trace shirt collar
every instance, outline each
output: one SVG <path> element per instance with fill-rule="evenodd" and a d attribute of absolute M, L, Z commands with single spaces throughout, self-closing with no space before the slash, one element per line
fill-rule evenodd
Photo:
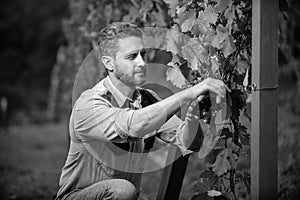
<path fill-rule="evenodd" d="M 140 99 L 141 97 L 141 95 L 138 89 L 136 89 L 133 95 L 132 99 L 126 96 L 117 88 L 116 87 L 112 82 L 109 76 L 107 76 L 104 81 L 104 83 L 105 87 L 109 90 L 115 99 L 120 108 L 121 107 L 125 107 L 124 106 L 126 102 L 126 101 L 133 102 L 133 99 Z"/>

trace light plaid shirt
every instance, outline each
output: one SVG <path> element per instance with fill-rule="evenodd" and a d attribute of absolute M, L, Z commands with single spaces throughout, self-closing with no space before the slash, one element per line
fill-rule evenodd
<path fill-rule="evenodd" d="M 158 96 L 152 91 L 140 88 L 137 88 L 133 96 L 133 100 L 125 96 L 116 88 L 108 77 L 106 77 L 91 89 L 87 90 L 81 94 L 74 106 L 71 114 L 69 126 L 70 142 L 70 146 L 66 162 L 62 170 L 59 184 L 60 188 L 57 195 L 57 199 L 61 199 L 67 194 L 75 190 L 82 189 L 94 183 L 107 179 L 120 178 L 130 180 L 136 187 L 139 191 L 145 161 L 156 140 L 162 140 L 168 143 L 172 143 L 176 145 L 181 149 L 183 154 L 187 154 L 192 152 L 182 145 L 178 135 L 182 133 L 184 123 L 175 115 L 171 118 L 158 130 L 153 131 L 142 138 L 138 138 L 130 136 L 130 130 L 131 120 L 135 110 L 152 104 L 160 100 Z"/>

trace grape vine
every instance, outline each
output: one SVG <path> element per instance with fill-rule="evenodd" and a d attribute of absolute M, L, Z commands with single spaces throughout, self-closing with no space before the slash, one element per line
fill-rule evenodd
<path fill-rule="evenodd" d="M 244 188 L 243 192 L 249 199 L 250 187 L 250 175 L 247 169 L 241 170 L 238 165 L 239 161 L 246 156 L 245 149 L 249 148 L 250 142 L 250 136 L 245 125 L 240 122 L 240 115 L 246 111 L 246 101 L 250 94 L 248 83 L 250 82 L 249 73 L 251 69 L 251 8 L 252 2 L 248 0 L 164 0 L 169 6 L 169 14 L 172 18 L 168 35 L 167 50 L 178 54 L 173 54 L 173 60 L 168 64 L 172 67 L 168 70 L 167 79 L 177 86 L 184 88 L 198 83 L 202 81 L 207 77 L 211 77 L 223 80 L 232 91 L 227 94 L 227 108 L 225 116 L 228 124 L 219 130 L 217 129 L 213 119 L 211 104 L 209 99 L 200 103 L 200 115 L 210 127 L 208 134 L 208 140 L 203 142 L 203 152 L 200 151 L 200 157 L 206 155 L 205 160 L 208 165 L 207 169 L 201 173 L 194 186 L 195 194 L 193 199 L 201 199 L 210 198 L 206 195 L 213 190 L 219 192 L 227 199 L 237 199 L 241 194 L 240 187 Z M 173 74 L 182 73 L 185 65 L 191 70 L 190 76 L 176 75 Z M 179 32 L 186 35 L 190 38 L 183 43 L 181 38 L 174 34 Z M 180 77 L 187 80 L 181 80 L 177 77 Z M 209 113 L 208 117 L 205 113 Z M 221 109 L 221 107 L 215 109 Z"/>

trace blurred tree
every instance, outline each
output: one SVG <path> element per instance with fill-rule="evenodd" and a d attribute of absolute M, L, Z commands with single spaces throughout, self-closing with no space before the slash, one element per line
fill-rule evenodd
<path fill-rule="evenodd" d="M 27 112 L 31 112 L 36 109 L 46 109 L 47 93 L 49 86 L 49 75 L 52 67 L 55 62 L 55 57 L 58 47 L 64 42 L 64 38 L 61 27 L 61 20 L 67 13 L 67 4 L 66 0 L 29 0 L 25 1 L 19 0 L 2 0 L 0 10 L 0 65 L 0 96 L 7 96 L 8 100 L 8 110 L 11 115 L 18 110 L 27 110 Z"/>

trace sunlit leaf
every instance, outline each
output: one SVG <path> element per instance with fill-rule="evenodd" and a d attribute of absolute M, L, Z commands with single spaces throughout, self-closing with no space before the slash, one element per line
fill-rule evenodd
<path fill-rule="evenodd" d="M 219 191 L 214 190 L 211 190 L 207 191 L 208 196 L 213 197 L 220 196 L 223 194 Z"/>
<path fill-rule="evenodd" d="M 143 41 L 145 48 L 149 48 L 162 49 L 164 44 L 165 44 L 165 36 L 164 31 L 163 33 L 161 29 L 144 29 L 143 32 Z"/>
<path fill-rule="evenodd" d="M 220 66 L 220 64 L 217 59 L 213 58 L 211 58 L 212 72 L 215 77 L 216 77 L 220 76 L 219 70 Z"/>
<path fill-rule="evenodd" d="M 188 61 L 189 65 L 189 67 L 193 70 L 197 70 L 201 63 L 200 62 L 209 64 L 209 55 L 207 51 L 201 43 L 198 38 L 191 38 L 188 43 L 182 47 L 182 56 Z"/>
<path fill-rule="evenodd" d="M 203 144 L 198 154 L 199 158 L 204 158 L 214 147 L 218 141 L 220 137 L 220 132 L 217 132 L 215 126 L 210 126 L 208 130 L 207 130 L 203 140 Z"/>
<path fill-rule="evenodd" d="M 169 81 L 177 87 L 180 88 L 186 88 L 190 86 L 189 82 L 187 81 L 181 72 L 178 66 L 175 66 L 177 65 L 173 63 L 169 63 L 167 64 L 171 67 L 168 68 L 166 73 L 167 81 Z"/>
<path fill-rule="evenodd" d="M 176 11 L 176 9 L 178 5 L 178 0 L 163 0 L 165 3 L 169 5 L 169 9 L 168 13 L 172 16 L 174 16 Z"/>
<path fill-rule="evenodd" d="M 209 28 L 210 24 L 215 24 L 218 18 L 218 14 L 216 13 L 215 12 L 213 8 L 211 7 L 213 6 L 207 6 L 204 11 L 200 11 L 199 14 L 198 19 L 202 22 L 205 27 Z"/>
<path fill-rule="evenodd" d="M 167 32 L 166 41 L 167 51 L 172 52 L 174 54 L 178 54 L 179 52 L 178 47 L 177 49 L 176 41 L 178 41 L 180 36 L 179 37 L 179 32 L 175 30 L 171 29 L 170 28 Z"/>
<path fill-rule="evenodd" d="M 232 7 L 235 7 L 231 5 L 226 9 L 224 14 L 226 19 L 227 19 L 227 22 L 226 26 L 229 30 L 229 32 L 231 32 L 233 23 L 234 23 L 235 17 L 234 8 Z"/>
<path fill-rule="evenodd" d="M 216 31 L 217 33 L 212 41 L 212 46 L 216 48 L 221 49 L 221 45 L 226 39 L 227 37 L 228 39 L 229 31 L 228 33 L 228 28 L 225 27 L 221 25 L 218 25 L 216 29 Z"/>
<path fill-rule="evenodd" d="M 165 21 L 165 18 L 162 13 L 158 12 L 152 12 L 151 14 L 151 18 L 154 24 L 155 23 L 157 26 L 162 27 L 163 27 L 167 25 Z"/>
<path fill-rule="evenodd" d="M 238 59 L 238 62 L 236 68 L 237 72 L 241 75 L 245 74 L 246 72 L 249 68 L 250 67 L 248 63 L 247 62 L 247 61 L 240 59 Z"/>
<path fill-rule="evenodd" d="M 217 3 L 215 7 L 216 12 L 223 12 L 231 3 L 232 5 L 232 0 L 215 0 Z"/>
<path fill-rule="evenodd" d="M 188 44 L 182 47 L 182 54 L 183 58 L 185 58 L 188 62 L 188 66 L 193 70 L 198 70 L 198 65 L 199 61 L 197 57 L 197 52 L 195 52 L 201 50 L 198 48 L 199 49 L 195 49 L 190 45 Z"/>
<path fill-rule="evenodd" d="M 225 57 L 226 58 L 233 53 L 236 49 L 236 47 L 233 41 L 233 38 L 230 34 L 225 40 L 223 44 L 222 45 L 222 50 Z"/>
<path fill-rule="evenodd" d="M 186 7 L 184 6 L 179 9 L 177 11 L 178 19 L 177 17 L 176 22 L 180 25 L 184 23 L 185 21 L 186 20 L 190 18 L 193 18 L 194 17 L 196 13 L 195 10 L 185 11 Z M 180 12 L 183 11 L 185 12 Z"/>
<path fill-rule="evenodd" d="M 214 172 L 219 176 L 223 175 L 224 174 L 229 170 L 231 169 L 230 163 L 226 156 L 227 156 L 227 151 L 226 149 L 220 153 L 219 154 L 217 157 L 216 162 L 212 165 L 213 169 Z"/>
<path fill-rule="evenodd" d="M 187 19 L 182 23 L 181 28 L 182 32 L 187 32 L 191 30 L 195 24 L 196 22 L 196 18 L 194 13 L 194 16 L 191 17 Z"/>

